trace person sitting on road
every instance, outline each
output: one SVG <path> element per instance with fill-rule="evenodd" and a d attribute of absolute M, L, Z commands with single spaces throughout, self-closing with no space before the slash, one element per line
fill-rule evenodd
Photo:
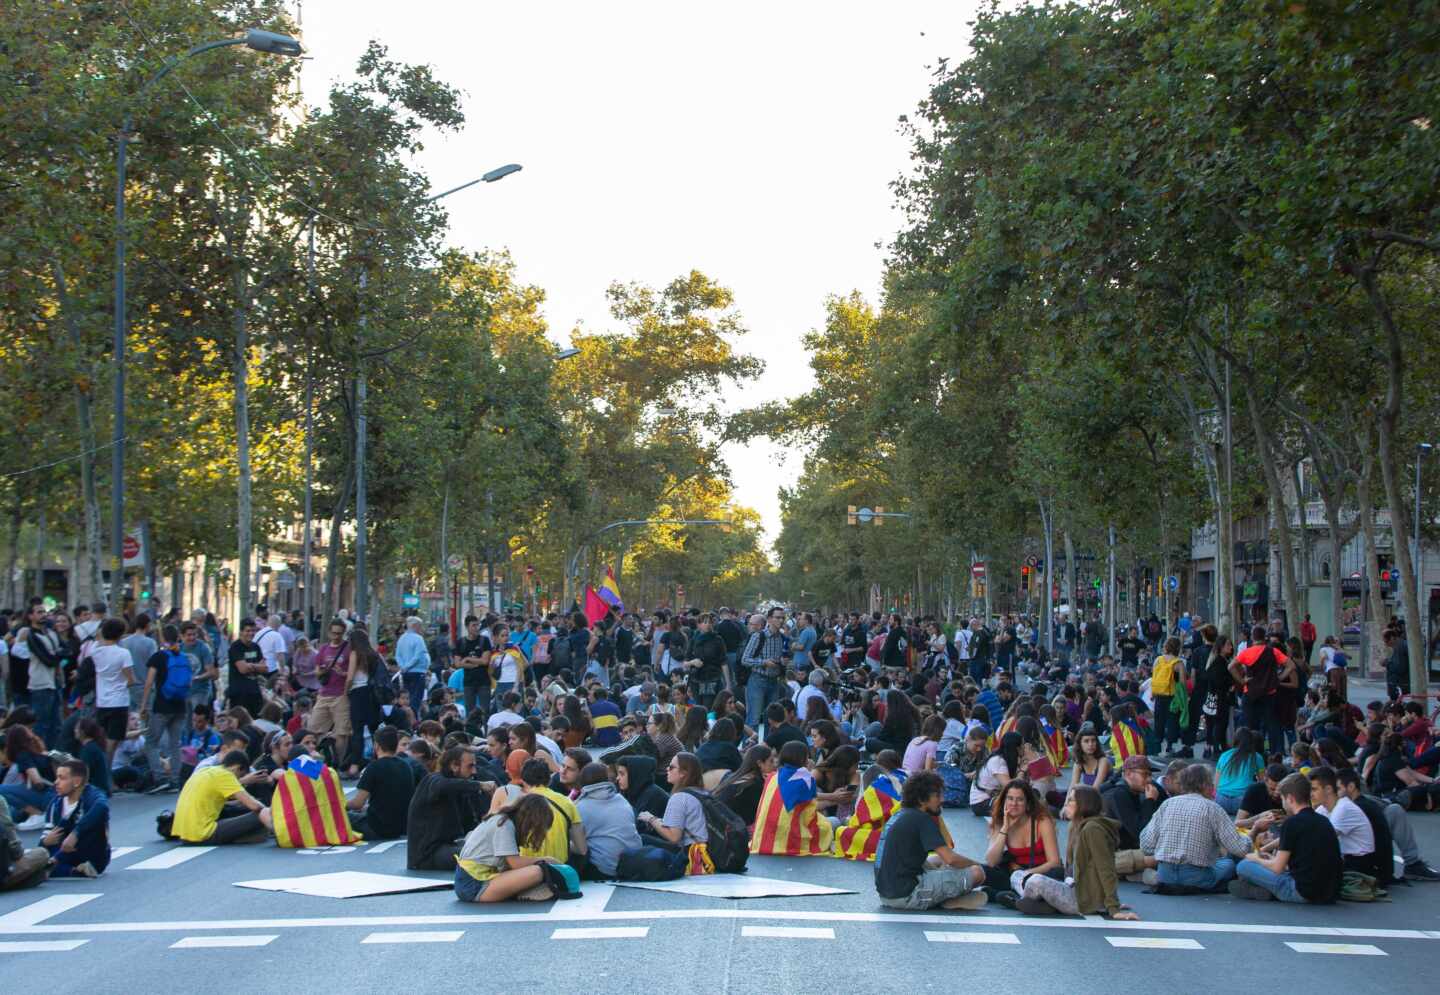
<path fill-rule="evenodd" d="M 263 833 L 272 827 L 268 809 L 244 789 L 239 779 L 250 772 L 250 761 L 242 750 L 234 749 L 225 754 L 218 764 L 197 770 L 187 781 L 177 800 L 172 829 L 173 835 L 185 842 L 196 844 L 226 844 L 263 838 Z"/>
<path fill-rule="evenodd" d="M 984 868 L 987 886 L 1001 892 L 1009 891 L 1014 871 L 1020 870 L 1030 874 L 1056 874 L 1062 871 L 1056 824 L 1045 801 L 1028 782 L 1016 779 L 1007 783 L 996 798 Z"/>
<path fill-rule="evenodd" d="M 1338 898 L 1344 869 L 1339 841 L 1331 822 L 1311 809 L 1311 784 L 1303 774 L 1293 773 L 1284 778 L 1278 787 L 1286 817 L 1273 853 L 1268 856 L 1248 855 L 1237 867 L 1238 880 L 1230 882 L 1229 892 L 1236 897 L 1257 900 L 1278 899 L 1283 902 L 1321 904 L 1333 903 Z"/>
<path fill-rule="evenodd" d="M 694 792 L 703 792 L 703 772 L 698 757 L 688 752 L 681 752 L 672 759 L 667 769 L 667 779 L 672 788 L 663 817 L 641 812 L 638 818 L 654 835 L 644 843 L 682 852 L 686 855 L 685 875 L 700 875 L 714 873 L 707 846 L 709 837 L 703 804 Z"/>
<path fill-rule="evenodd" d="M 638 819 L 647 812 L 658 817 L 663 815 L 669 802 L 669 794 L 655 782 L 656 758 L 642 755 L 629 755 L 618 759 L 615 771 L 616 786 L 635 811 Z"/>
<path fill-rule="evenodd" d="M 20 839 L 7 802 L 0 796 L 0 892 L 23 889 L 37 885 L 48 879 L 50 856 L 45 847 L 26 848 Z"/>
<path fill-rule="evenodd" d="M 454 888 L 457 900 L 476 903 L 493 903 L 519 897 L 538 899 L 551 897 L 541 864 L 556 862 L 553 857 L 521 855 L 521 849 L 540 850 L 559 815 L 546 799 L 536 794 L 526 794 L 485 819 L 467 834 L 455 857 Z"/>
<path fill-rule="evenodd" d="M 1310 783 L 1313 807 L 1317 813 L 1327 818 L 1336 832 L 1345 870 L 1352 870 L 1375 877 L 1378 881 L 1393 879 L 1393 857 L 1388 846 L 1383 854 L 1379 852 L 1374 828 L 1363 811 L 1345 795 L 1339 791 L 1338 780 L 1334 771 L 1324 766 L 1312 768 L 1306 775 Z"/>
<path fill-rule="evenodd" d="M 1140 755 L 1128 759 L 1121 766 L 1121 782 L 1101 792 L 1105 814 L 1120 824 L 1120 836 L 1117 853 L 1117 873 L 1132 880 L 1139 880 L 1145 870 L 1156 866 L 1155 859 L 1141 848 L 1140 836 L 1165 798 L 1165 792 L 1153 781 L 1148 760 Z"/>
<path fill-rule="evenodd" d="M 22 832 L 41 830 L 44 825 L 44 814 L 54 797 L 53 778 L 53 765 L 46 751 L 46 743 L 26 725 L 14 724 L 6 730 L 4 745 L 5 758 L 9 766 L 5 785 L 0 785 L 0 797 L 9 802 L 14 818 L 18 820 L 17 829 Z"/>
<path fill-rule="evenodd" d="M 1214 778 L 1210 766 L 1196 763 L 1186 767 L 1179 775 L 1177 789 L 1179 793 L 1165 800 L 1140 834 L 1141 849 L 1155 857 L 1157 864 L 1153 880 L 1167 893 L 1213 892 L 1235 876 L 1235 861 L 1250 852 L 1250 843 L 1237 829 L 1224 809 L 1213 800 Z M 1146 874 L 1147 883 L 1151 883 L 1151 875 Z"/>
<path fill-rule="evenodd" d="M 1119 902 L 1115 856 L 1120 824 L 1102 814 L 1103 799 L 1094 787 L 1080 784 L 1070 791 L 1062 816 L 1071 822 L 1066 859 L 1068 875 L 1063 881 L 1046 874 L 1015 869 L 1011 878 L 1011 892 L 1016 910 L 1029 915 L 1060 913 L 1070 915 L 1101 913 L 1108 919 L 1134 921 L 1139 916 Z"/>
<path fill-rule="evenodd" d="M 558 817 L 551 825 L 541 847 L 532 852 L 522 851 L 532 856 L 549 856 L 562 863 L 569 862 L 579 870 L 583 868 L 589 848 L 579 811 L 569 797 L 550 788 L 551 767 L 549 762 L 530 757 L 522 764 L 517 781 L 496 789 L 492 795 L 489 814 L 494 815 L 526 794 L 537 794 L 545 798 L 553 805 Z"/>
<path fill-rule="evenodd" d="M 747 750 L 740 766 L 725 777 L 715 789 L 716 798 L 737 814 L 748 826 L 753 826 L 767 778 L 778 769 L 778 759 L 771 748 L 763 744 L 757 744 Z"/>
<path fill-rule="evenodd" d="M 1246 789 L 1235 817 L 1237 828 L 1247 830 L 1255 828 L 1257 821 L 1268 813 L 1273 813 L 1273 817 L 1255 831 L 1262 831 L 1283 816 L 1283 809 L 1278 790 L 1279 784 L 1289 773 L 1282 763 L 1272 763 L 1265 766 L 1261 772 L 1259 780 L 1254 782 Z"/>
<path fill-rule="evenodd" d="M 931 771 L 924 771 L 909 777 L 902 787 L 901 810 L 888 820 L 883 831 L 874 868 L 874 882 L 881 903 L 892 908 L 915 911 L 937 908 L 974 910 L 984 906 L 987 900 L 984 892 L 978 890 L 985 880 L 985 872 L 979 863 L 956 852 L 948 842 L 941 828 L 944 784 L 939 775 Z"/>
<path fill-rule="evenodd" d="M 1001 738 L 993 753 L 979 769 L 971 784 L 969 799 L 971 814 L 977 817 L 988 817 L 991 813 L 993 803 L 1005 786 L 1020 773 L 1020 756 L 1023 740 L 1017 732 L 1007 732 Z"/>
<path fill-rule="evenodd" d="M 350 819 L 352 828 L 367 840 L 395 839 L 406 835 L 409 809 L 416 787 L 415 779 L 409 764 L 397 756 L 399 733 L 393 726 L 382 726 L 373 736 L 375 758 L 363 769 L 355 791 L 346 799 L 346 807 L 355 813 Z"/>
<path fill-rule="evenodd" d="M 642 846 L 642 841 L 637 830 L 634 810 L 610 780 L 608 768 L 603 763 L 591 762 L 580 771 L 580 794 L 575 802 L 588 851 L 587 878 L 607 879 L 616 877 L 620 856 L 624 851 Z"/>
<path fill-rule="evenodd" d="M 779 749 L 779 770 L 767 780 L 758 809 L 750 846 L 750 853 L 783 856 L 806 856 L 829 855 L 833 849 L 834 829 L 840 821 L 821 815 L 821 806 L 854 803 L 854 790 L 824 792 L 807 764 L 807 751 L 803 742 L 790 741 Z"/>
<path fill-rule="evenodd" d="M 1335 771 L 1340 792 L 1360 807 L 1370 821 L 1376 838 L 1377 852 L 1387 855 L 1391 846 L 1398 851 L 1403 863 L 1403 878 L 1406 882 L 1417 881 L 1440 881 L 1440 874 L 1423 859 L 1406 811 L 1398 804 L 1385 802 L 1364 793 L 1358 772 L 1348 767 Z M 1381 875 L 1376 875 L 1382 885 L 1391 879 Z M 1393 866 L 1390 877 L 1394 877 Z"/>
<path fill-rule="evenodd" d="M 82 760 L 65 760 L 56 765 L 55 796 L 47 813 L 47 823 L 53 827 L 40 839 L 51 857 L 51 877 L 96 877 L 106 869 L 111 857 L 109 838 L 109 802 L 105 794 L 89 782 L 88 768 Z"/>
<path fill-rule="evenodd" d="M 428 774 L 417 786 L 412 798 L 407 816 L 407 869 L 452 871 L 461 839 L 480 822 L 485 810 L 487 793 L 494 791 L 495 783 L 472 780 L 476 767 L 474 750 L 463 747 L 450 747 L 441 755 L 437 772 Z"/>

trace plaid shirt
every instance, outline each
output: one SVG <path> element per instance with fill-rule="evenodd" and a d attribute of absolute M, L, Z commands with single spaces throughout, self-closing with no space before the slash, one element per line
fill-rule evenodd
<path fill-rule="evenodd" d="M 788 653 L 788 640 L 783 632 L 773 632 L 767 627 L 750 635 L 742 659 L 743 665 L 763 674 L 765 666 L 771 660 L 783 660 Z"/>
<path fill-rule="evenodd" d="M 1224 854 L 1239 858 L 1251 852 L 1250 841 L 1236 829 L 1230 818 L 1216 802 L 1197 794 L 1183 794 L 1166 799 L 1140 834 L 1141 849 L 1148 854 L 1153 854 L 1158 862 L 1210 867 Z"/>

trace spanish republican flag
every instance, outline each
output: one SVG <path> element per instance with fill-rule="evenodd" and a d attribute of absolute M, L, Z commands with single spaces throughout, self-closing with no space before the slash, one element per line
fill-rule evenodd
<path fill-rule="evenodd" d="M 750 850 L 752 854 L 792 856 L 831 855 L 835 831 L 829 821 L 820 815 L 816 800 L 817 790 L 813 775 L 808 768 L 783 766 L 767 780 L 758 809 Z"/>
<path fill-rule="evenodd" d="M 885 774 L 880 776 L 864 791 L 856 805 L 855 811 L 846 824 L 835 832 L 834 855 L 843 859 L 874 861 L 885 823 L 900 806 L 901 779 L 894 774 Z"/>
<path fill-rule="evenodd" d="M 1111 730 L 1111 748 L 1117 769 L 1131 755 L 1145 755 L 1146 753 L 1143 734 L 1137 724 L 1131 720 L 1113 723 Z"/>
<path fill-rule="evenodd" d="M 612 567 L 607 567 L 605 576 L 597 593 L 600 600 L 620 614 L 624 613 L 624 605 Z"/>
<path fill-rule="evenodd" d="M 320 768 L 287 769 L 278 782 L 271 803 L 271 813 L 277 845 L 283 848 L 311 847 L 354 844 L 363 838 L 350 827 L 345 803 L 345 796 L 336 772 L 328 767 L 316 764 Z"/>

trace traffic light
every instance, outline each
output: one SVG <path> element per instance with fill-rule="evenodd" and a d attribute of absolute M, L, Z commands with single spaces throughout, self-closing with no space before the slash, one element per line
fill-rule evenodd
<path fill-rule="evenodd" d="M 1021 572 L 1022 580 L 1021 589 L 1028 593 L 1030 589 L 1030 576 L 1031 568 L 1027 565 L 1021 565 Z"/>

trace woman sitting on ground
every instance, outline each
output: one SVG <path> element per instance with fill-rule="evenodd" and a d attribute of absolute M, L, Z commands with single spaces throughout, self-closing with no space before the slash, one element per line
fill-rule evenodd
<path fill-rule="evenodd" d="M 1103 804 L 1100 793 L 1093 787 L 1080 784 L 1071 790 L 1063 815 L 1072 822 L 1067 849 L 1068 876 L 1064 881 L 1047 874 L 1019 869 L 1012 872 L 1009 891 L 999 896 L 997 900 L 1030 916 L 1059 913 L 1070 915 L 1100 913 L 1112 920 L 1136 921 L 1139 916 L 1120 903 L 1118 896 L 1115 854 L 1119 839 L 1119 823 L 1102 815 Z"/>
<path fill-rule="evenodd" d="M 708 723 L 706 711 L 701 708 L 691 708 L 686 710 L 679 730 L 676 735 L 686 751 L 697 751 L 701 743 L 706 737 Z M 730 733 L 732 747 L 736 737 L 732 722 Z M 739 764 L 738 751 L 735 760 L 735 766 Z"/>
<path fill-rule="evenodd" d="M 454 887 L 457 899 L 466 902 L 491 903 L 518 897 L 531 897 L 538 901 L 549 897 L 541 864 L 555 862 L 552 858 L 520 856 L 520 848 L 535 850 L 543 845 L 556 814 L 549 800 L 538 794 L 525 794 L 496 814 L 487 817 L 466 836 L 457 858 Z"/>
<path fill-rule="evenodd" d="M 1264 760 L 1256 748 L 1254 733 L 1246 727 L 1241 727 L 1236 730 L 1233 747 L 1221 754 L 1217 763 L 1218 788 L 1215 800 L 1232 818 L 1239 811 L 1242 798 L 1259 773 L 1265 768 Z"/>
<path fill-rule="evenodd" d="M 1380 797 L 1399 801 L 1406 808 L 1413 811 L 1431 811 L 1440 806 L 1440 781 L 1413 769 L 1405 755 L 1403 738 L 1399 732 L 1391 730 L 1384 733 L 1378 752 L 1366 760 L 1365 774 L 1368 780 L 1372 780 L 1377 793 Z"/>
<path fill-rule="evenodd" d="M 834 821 L 845 821 L 853 814 L 860 781 L 859 764 L 861 759 L 858 750 L 852 746 L 841 746 L 832 751 L 824 760 L 814 765 L 813 769 L 819 795 L 837 799 L 827 804 L 821 803 L 820 812 Z"/>
<path fill-rule="evenodd" d="M 934 769 L 938 764 L 938 755 L 939 743 L 945 732 L 946 720 L 942 715 L 932 714 L 924 719 L 920 734 L 909 741 L 904 753 L 902 765 L 907 775 Z"/>
<path fill-rule="evenodd" d="M 827 756 L 843 745 L 841 733 L 835 723 L 827 718 L 822 718 L 808 724 L 808 739 L 813 752 L 815 763 L 823 762 Z M 819 699 L 811 697 L 810 704 L 816 703 Z"/>
<path fill-rule="evenodd" d="M 695 751 L 704 770 L 738 770 L 742 762 L 742 758 L 736 746 L 736 731 L 734 723 L 729 718 L 721 718 L 716 721 L 705 740 Z M 693 709 L 690 714 L 699 715 L 703 725 L 704 715 L 701 709 Z"/>
<path fill-rule="evenodd" d="M 1000 792 L 995 802 L 996 815 L 992 820 L 990 839 L 985 861 L 986 884 L 1002 892 L 1010 887 L 1011 874 L 1017 870 L 1054 876 L 1062 871 L 1056 825 L 1047 805 L 1028 783 L 1017 779 L 1008 782 Z"/>
<path fill-rule="evenodd" d="M 972 814 L 978 817 L 990 816 L 994 800 L 1001 790 L 1021 772 L 1020 757 L 1022 738 L 1017 732 L 1010 732 L 1005 735 L 989 758 L 979 770 L 971 785 L 970 798 L 970 807 Z"/>
<path fill-rule="evenodd" d="M 714 874 L 714 866 L 708 854 L 708 831 L 702 802 L 692 791 L 703 791 L 703 773 L 699 759 L 693 753 L 681 752 L 672 759 L 667 768 L 667 780 L 671 787 L 671 793 L 663 817 L 657 817 L 647 812 L 640 813 L 636 819 L 658 837 L 662 845 L 685 851 L 686 856 L 685 875 Z"/>
<path fill-rule="evenodd" d="M 650 713 L 645 730 L 649 735 L 657 750 L 657 766 L 668 766 L 670 759 L 683 750 L 683 745 L 676 735 L 677 726 L 674 715 L 668 712 L 657 711 Z M 666 689 L 662 686 L 657 693 Z"/>
<path fill-rule="evenodd" d="M 1072 752 L 1074 766 L 1072 780 L 1071 795 L 1075 787 L 1090 786 L 1098 789 L 1107 782 L 1111 769 L 1110 755 L 1102 748 L 1095 726 L 1087 722 L 1080 727 Z"/>
<path fill-rule="evenodd" d="M 754 824 L 756 814 L 764 789 L 766 780 L 778 767 L 778 761 L 773 750 L 764 744 L 759 744 L 748 749 L 739 768 L 727 775 L 714 792 L 716 798 L 732 810 L 750 826 Z"/>

